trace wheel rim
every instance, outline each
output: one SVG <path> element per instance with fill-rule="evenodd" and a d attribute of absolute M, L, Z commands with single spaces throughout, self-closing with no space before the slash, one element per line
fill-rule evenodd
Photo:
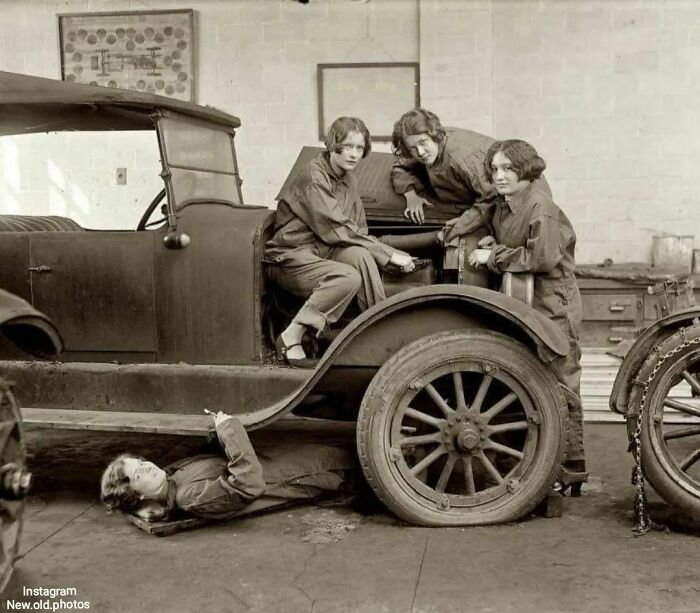
<path fill-rule="evenodd" d="M 522 481 L 537 458 L 540 420 L 524 382 L 519 381 L 514 374 L 483 362 L 459 361 L 434 368 L 410 382 L 400 396 L 391 419 L 387 420 L 386 443 L 392 470 L 404 489 L 431 502 L 439 509 L 469 510 L 482 505 L 503 502 L 517 495 Z"/>
<path fill-rule="evenodd" d="M 25 452 L 20 413 L 16 400 L 8 384 L 0 377 L 0 468 L 10 464 L 25 465 Z M 7 500 L 4 495 L 0 494 L 0 593 L 4 589 L 11 576 L 19 550 L 20 539 L 23 525 L 23 516 L 24 504 L 23 500 Z"/>
<path fill-rule="evenodd" d="M 674 482 L 693 495 L 700 497 L 700 382 L 697 374 L 700 369 L 700 349 L 683 357 L 660 376 L 658 386 L 652 397 L 647 424 L 650 434 L 651 447 L 655 456 L 665 472 Z"/>

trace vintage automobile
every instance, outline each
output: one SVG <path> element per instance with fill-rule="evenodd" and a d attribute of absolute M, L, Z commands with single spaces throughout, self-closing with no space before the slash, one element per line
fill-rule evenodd
<path fill-rule="evenodd" d="M 384 273 L 389 299 L 359 315 L 348 315 L 317 350 L 318 364 L 313 370 L 291 368 L 276 361 L 273 340 L 294 314 L 295 302 L 266 280 L 262 256 L 275 213 L 268 207 L 244 203 L 234 147 L 238 118 L 216 110 L 142 92 L 109 89 L 0 72 L 0 133 L 16 140 L 31 133 L 127 130 L 149 130 L 158 146 L 161 173 L 154 173 L 154 196 L 129 230 L 88 230 L 67 216 L 0 215 L 0 283 L 54 319 L 66 345 L 59 361 L 36 361 L 8 347 L 0 347 L 0 367 L 23 388 L 26 420 L 55 426 L 193 434 L 207 429 L 203 408 L 233 412 L 251 429 L 263 427 L 291 413 L 357 421 L 357 451 L 366 478 L 381 500 L 404 520 L 423 525 L 473 525 L 515 520 L 533 509 L 547 495 L 558 476 L 566 444 L 567 418 L 565 396 L 545 360 L 566 353 L 569 345 L 560 330 L 524 302 L 490 289 L 465 283 L 475 275 L 467 267 L 464 244 L 448 253 L 433 240 L 419 239 L 414 253 L 425 261 L 418 271 L 405 276 Z M 416 230 L 403 219 L 404 199 L 393 194 L 390 183 L 391 154 L 372 153 L 358 171 L 371 233 L 403 236 Z M 429 209 L 423 232 L 437 230 L 461 209 L 446 205 Z M 304 147 L 290 176 L 317 150 Z M 66 165 L 85 149 L 67 147 Z"/>
<path fill-rule="evenodd" d="M 637 532 L 644 533 L 653 525 L 649 518 L 644 487 L 644 475 L 662 498 L 696 520 L 700 520 L 700 404 L 696 401 L 700 395 L 700 306 L 686 306 L 693 301 L 686 282 L 671 281 L 648 287 L 650 293 L 658 294 L 657 320 L 640 335 L 628 351 L 616 377 L 610 398 L 610 410 L 623 415 L 627 421 L 630 450 L 635 455 L 636 467 L 633 477 L 637 490 L 636 504 Z"/>
<path fill-rule="evenodd" d="M 0 367 L 0 594 L 3 591 L 12 574 L 18 554 L 23 523 L 24 499 L 30 488 L 32 477 L 26 466 L 25 445 L 21 415 L 11 381 L 3 377 L 3 372 Z M 26 301 L 5 291 L 0 290 L 0 336 L 24 352 L 40 358 L 53 358 L 62 350 L 62 340 L 54 325 L 47 317 L 30 306 Z"/>

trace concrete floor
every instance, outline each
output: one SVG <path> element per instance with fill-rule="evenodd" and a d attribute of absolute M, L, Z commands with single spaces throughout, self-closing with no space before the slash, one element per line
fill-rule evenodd
<path fill-rule="evenodd" d="M 657 497 L 651 502 L 655 512 L 672 521 L 673 533 L 634 537 L 630 530 L 633 489 L 629 484 L 630 463 L 622 424 L 587 425 L 587 446 L 592 479 L 582 499 L 566 499 L 564 517 L 553 519 L 534 517 L 512 525 L 465 529 L 436 529 L 408 527 L 377 508 L 301 507 L 209 526 L 163 538 L 146 535 L 117 515 L 108 516 L 96 501 L 98 476 L 109 458 L 127 448 L 156 460 L 191 451 L 198 441 L 162 436 L 30 430 L 27 434 L 37 485 L 27 504 L 22 550 L 25 554 L 1 600 L 0 609 L 10 610 L 8 601 L 33 602 L 40 599 L 22 596 L 23 587 L 74 587 L 78 593 L 63 600 L 88 601 L 90 611 L 107 612 L 369 611 L 502 612 L 598 612 L 700 611 L 700 551 L 697 528 L 672 515 Z"/>

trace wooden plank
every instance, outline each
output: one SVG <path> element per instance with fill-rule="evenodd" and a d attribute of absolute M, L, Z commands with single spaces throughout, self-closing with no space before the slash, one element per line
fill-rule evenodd
<path fill-rule="evenodd" d="M 136 515 L 129 513 L 122 513 L 128 521 L 140 529 L 149 534 L 157 536 L 167 536 L 174 533 L 206 525 L 211 522 L 201 518 L 189 517 L 166 521 L 148 521 Z"/>

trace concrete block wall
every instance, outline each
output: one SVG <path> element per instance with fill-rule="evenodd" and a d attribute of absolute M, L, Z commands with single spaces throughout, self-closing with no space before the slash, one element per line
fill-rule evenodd
<path fill-rule="evenodd" d="M 653 233 L 695 234 L 700 248 L 700 219 L 696 214 L 695 166 L 700 147 L 700 116 L 695 99 L 700 87 L 700 3 L 693 0 L 370 0 L 366 3 L 343 0 L 312 0 L 306 6 L 292 0 L 153 0 L 147 4 L 136 0 L 0 0 L 0 69 L 54 77 L 59 74 L 56 12 L 193 8 L 196 12 L 198 45 L 197 102 L 217 106 L 242 118 L 237 144 L 246 201 L 270 206 L 301 145 L 317 144 L 316 64 L 325 62 L 420 61 L 422 104 L 438 113 L 445 123 L 469 127 L 501 138 L 518 137 L 532 141 L 548 162 L 548 176 L 558 202 L 571 218 L 579 236 L 578 261 L 597 262 L 608 256 L 618 261 L 649 261 Z M 114 186 L 115 159 L 104 174 L 99 206 L 84 201 L 76 210 L 87 218 L 102 221 L 108 210 L 123 209 L 123 200 L 138 200 L 125 215 L 124 227 L 131 227 L 153 193 L 145 184 Z M 49 206 L 38 201 L 41 191 L 48 192 L 48 169 L 26 171 L 32 185 L 12 174 L 12 154 L 0 148 L 0 212 L 8 207 L 7 177 L 14 180 L 12 197 L 40 213 Z M 142 156 L 136 151 L 129 167 L 148 169 Z M 110 148 L 91 152 L 109 161 Z M 62 204 L 71 211 L 72 201 L 67 197 Z M 61 169 L 59 155 L 53 161 Z"/>
<path fill-rule="evenodd" d="M 548 177 L 559 205 L 570 215 L 578 234 L 578 262 L 600 262 L 608 256 L 617 261 L 650 261 L 653 234 L 694 234 L 700 248 L 700 217 L 696 213 L 699 197 L 694 186 L 694 165 L 700 151 L 700 111 L 694 99 L 700 86 L 700 3 L 690 0 L 508 0 L 488 1 L 420 0 L 421 58 L 424 104 L 438 113 L 444 122 L 471 127 L 499 138 L 523 138 L 533 143 L 548 162 Z"/>

